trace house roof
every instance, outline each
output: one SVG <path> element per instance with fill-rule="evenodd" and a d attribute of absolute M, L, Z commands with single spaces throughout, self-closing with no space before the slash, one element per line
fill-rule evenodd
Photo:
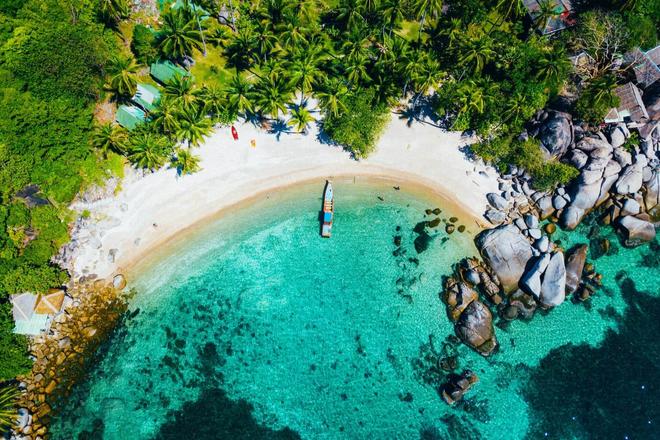
<path fill-rule="evenodd" d="M 626 118 L 630 118 L 631 121 L 635 123 L 650 119 L 643 101 L 639 88 L 630 82 L 616 88 L 614 92 L 619 98 L 620 102 L 617 108 L 612 108 L 605 118 L 606 122 L 622 121 Z"/>
<path fill-rule="evenodd" d="M 554 11 L 559 15 L 548 20 L 545 27 L 541 32 L 544 34 L 551 34 L 574 24 L 570 16 L 572 9 L 572 5 L 570 0 L 549 0 L 554 7 Z M 542 8 L 540 3 L 544 0 L 523 0 L 523 3 L 530 17 L 534 20 L 539 16 L 539 12 Z"/>
<path fill-rule="evenodd" d="M 653 84 L 660 79 L 660 45 L 646 52 L 636 49 L 630 53 L 630 57 L 634 66 L 633 68 L 637 82 L 641 87 L 646 88 Z"/>
<path fill-rule="evenodd" d="M 48 328 L 50 317 L 48 314 L 44 314 L 36 313 L 34 309 L 37 301 L 37 296 L 28 292 L 10 296 L 12 306 L 12 312 L 15 325 L 14 329 L 14 333 L 28 335 L 38 335 Z"/>
<path fill-rule="evenodd" d="M 181 67 L 176 65 L 169 61 L 163 61 L 151 64 L 150 71 L 151 75 L 158 81 L 164 84 L 172 80 L 176 76 L 184 77 L 187 76 L 191 76 L 190 72 L 189 72 Z"/>
<path fill-rule="evenodd" d="M 143 110 L 138 107 L 134 106 L 121 105 L 118 109 L 116 116 L 116 121 L 122 126 L 130 130 L 134 129 L 138 125 L 146 120 L 146 114 Z"/>
<path fill-rule="evenodd" d="M 157 104 L 160 99 L 160 91 L 155 86 L 148 84 L 138 84 L 136 93 L 133 97 L 132 100 L 146 111 L 150 112 L 154 110 Z"/>
<path fill-rule="evenodd" d="M 34 312 L 40 314 L 56 314 L 61 312 L 65 296 L 64 290 L 58 289 L 50 289 L 48 293 L 40 295 L 39 296 L 34 307 Z"/>

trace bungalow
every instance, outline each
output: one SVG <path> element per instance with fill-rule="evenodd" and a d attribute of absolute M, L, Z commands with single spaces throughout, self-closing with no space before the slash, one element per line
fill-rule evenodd
<path fill-rule="evenodd" d="M 151 64 L 150 68 L 150 72 L 153 78 L 159 82 L 163 84 L 167 83 L 177 76 L 182 77 L 191 76 L 190 72 L 189 72 L 181 67 L 176 65 L 169 61 L 163 61 Z"/>
<path fill-rule="evenodd" d="M 631 82 L 629 82 L 616 88 L 614 92 L 619 98 L 620 102 L 617 108 L 612 108 L 605 117 L 605 123 L 615 123 L 624 122 L 630 124 L 634 127 L 638 127 L 646 123 L 649 118 L 646 108 L 642 100 L 642 95 L 640 89 Z"/>
<path fill-rule="evenodd" d="M 547 18 L 544 28 L 538 30 L 544 35 L 552 34 L 573 25 L 575 22 L 571 16 L 572 10 L 571 0 L 523 0 L 523 3 L 531 20 L 535 23 L 542 18 L 542 9 L 543 3 L 547 3 L 553 8 L 554 14 Z"/>
<path fill-rule="evenodd" d="M 15 325 L 14 332 L 18 334 L 29 335 L 37 335 L 48 330 L 53 316 L 60 314 L 64 308 L 65 302 L 65 292 L 60 289 L 50 289 L 47 294 L 35 295 L 31 293 L 27 292 L 11 296 L 10 300 L 12 304 L 12 312 Z"/>
<path fill-rule="evenodd" d="M 121 105 L 118 109 L 116 116 L 116 122 L 123 127 L 129 130 L 133 130 L 137 126 L 146 121 L 146 115 L 145 111 L 136 106 L 130 105 Z"/>
<path fill-rule="evenodd" d="M 136 94 L 132 97 L 132 101 L 143 109 L 147 112 L 153 111 L 156 107 L 160 99 L 160 91 L 155 86 L 148 84 L 138 84 Z"/>
<path fill-rule="evenodd" d="M 654 48 L 645 52 L 639 49 L 636 49 L 629 54 L 627 56 L 632 64 L 637 83 L 642 88 L 648 88 L 660 79 L 660 44 Z"/>

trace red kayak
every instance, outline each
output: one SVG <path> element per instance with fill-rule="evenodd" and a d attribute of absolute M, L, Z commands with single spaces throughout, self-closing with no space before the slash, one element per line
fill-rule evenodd
<path fill-rule="evenodd" d="M 232 136 L 234 140 L 238 140 L 238 133 L 235 127 L 233 126 L 232 125 L 231 130 Z"/>

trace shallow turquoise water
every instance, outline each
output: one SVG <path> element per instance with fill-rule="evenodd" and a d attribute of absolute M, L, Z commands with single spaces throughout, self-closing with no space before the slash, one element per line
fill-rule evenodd
<path fill-rule="evenodd" d="M 583 411 L 599 410 L 603 419 L 618 420 L 608 415 L 608 394 L 600 405 L 593 389 L 579 389 L 587 380 L 582 379 L 570 396 L 556 384 L 570 384 L 572 363 L 584 364 L 586 360 L 574 357 L 576 348 L 598 360 L 609 341 L 619 339 L 639 321 L 652 328 L 660 319 L 660 310 L 647 321 L 626 318 L 632 300 L 622 295 L 623 269 L 634 283 L 634 295 L 660 301 L 658 290 L 660 271 L 648 246 L 632 250 L 620 248 L 608 228 L 599 233 L 611 239 L 618 253 L 597 259 L 597 270 L 605 275 L 605 287 L 585 306 L 568 303 L 528 323 L 518 321 L 497 329 L 502 350 L 491 359 L 484 359 L 463 346 L 458 346 L 460 368 L 471 368 L 481 379 L 465 401 L 453 409 L 444 404 L 436 391 L 444 376 L 434 365 L 452 329 L 438 296 L 443 277 L 460 257 L 476 254 L 470 233 L 447 235 L 441 227 L 434 231 L 427 251 L 416 253 L 414 226 L 425 218 L 424 210 L 441 203 L 418 192 L 394 191 L 389 184 L 338 182 L 336 220 L 331 240 L 319 239 L 317 212 L 320 206 L 320 182 L 262 197 L 249 207 L 225 215 L 145 269 L 136 284 L 139 293 L 131 302 L 132 314 L 105 348 L 88 380 L 65 402 L 54 425 L 55 438 L 149 439 L 154 438 L 473 438 L 505 439 L 532 438 L 599 438 L 597 418 L 584 419 Z M 660 381 L 655 370 L 643 374 L 651 376 L 635 408 L 636 395 L 626 397 L 638 417 L 658 418 Z M 587 241 L 588 224 L 571 234 L 556 234 L 565 246 Z M 656 345 L 644 344 L 644 354 L 635 363 L 660 362 Z M 641 430 L 631 426 L 632 438 L 653 438 L 656 433 L 653 421 Z M 402 235 L 402 252 L 396 253 L 393 236 Z M 630 356 L 614 356 L 622 367 Z M 454 214 L 444 210 L 439 217 L 447 218 Z"/>

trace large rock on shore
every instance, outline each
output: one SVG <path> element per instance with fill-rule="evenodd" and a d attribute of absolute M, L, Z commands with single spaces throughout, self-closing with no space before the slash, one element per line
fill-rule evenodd
<path fill-rule="evenodd" d="M 494 331 L 492 321 L 492 315 L 488 307 L 478 300 L 471 302 L 461 315 L 455 326 L 456 335 L 466 344 L 484 356 L 490 355 L 498 346 Z"/>
<path fill-rule="evenodd" d="M 546 158 L 559 157 L 565 153 L 573 141 L 573 127 L 570 115 L 562 112 L 551 112 L 539 130 L 538 137 L 541 143 L 542 150 Z"/>
<path fill-rule="evenodd" d="M 540 300 L 543 305 L 547 307 L 553 307 L 562 303 L 565 298 L 566 272 L 564 262 L 564 257 L 562 252 L 557 252 L 551 256 L 551 257 L 543 277 L 543 281 L 541 287 L 541 295 Z"/>
<path fill-rule="evenodd" d="M 584 244 L 573 247 L 568 253 L 566 260 L 566 294 L 571 294 L 576 291 L 580 283 L 582 276 L 582 274 L 586 260 L 588 250 L 588 246 Z"/>
<path fill-rule="evenodd" d="M 636 193 L 641 187 L 643 182 L 643 166 L 638 162 L 626 167 L 621 174 L 616 183 L 615 188 L 616 192 L 623 195 Z"/>
<path fill-rule="evenodd" d="M 475 239 L 476 246 L 480 251 L 483 258 L 492 269 L 499 280 L 505 293 L 509 293 L 518 289 L 518 282 L 525 270 L 527 263 L 532 256 L 532 247 L 530 243 L 518 228 L 512 224 L 507 224 L 488 230 L 481 232 Z"/>
<path fill-rule="evenodd" d="M 520 280 L 520 287 L 526 292 L 539 299 L 541 295 L 541 278 L 549 263 L 550 259 L 550 255 L 546 253 L 540 256 L 535 258 L 531 266 L 523 275 Z"/>
<path fill-rule="evenodd" d="M 634 247 L 644 243 L 652 241 L 655 237 L 656 233 L 654 225 L 648 221 L 632 216 L 623 216 L 618 221 L 618 226 L 624 238 L 624 244 L 629 247 Z"/>
<path fill-rule="evenodd" d="M 449 279 L 446 285 L 443 299 L 447 306 L 448 315 L 452 321 L 456 322 L 468 306 L 472 302 L 478 299 L 478 294 L 465 283 L 459 283 L 452 279 Z"/>

